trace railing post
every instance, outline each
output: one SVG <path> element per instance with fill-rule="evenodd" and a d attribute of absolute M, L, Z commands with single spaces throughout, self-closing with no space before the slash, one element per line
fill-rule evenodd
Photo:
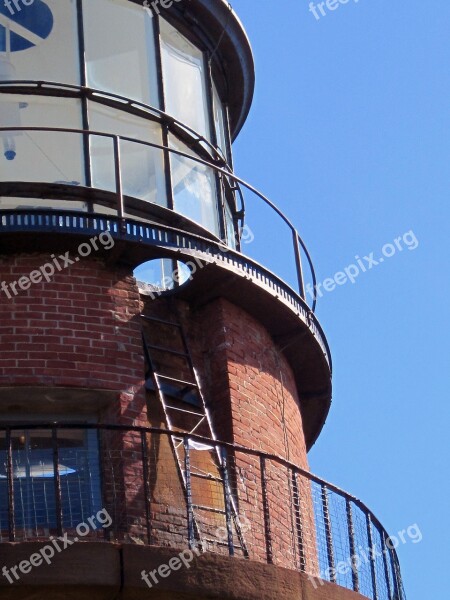
<path fill-rule="evenodd" d="M 233 446 L 234 452 L 247 452 L 254 458 L 259 457 L 266 557 L 269 564 L 274 564 L 274 556 L 271 505 L 279 499 L 275 489 L 269 491 L 268 465 L 279 464 L 284 466 L 289 490 L 289 516 L 290 526 L 297 538 L 294 544 L 294 553 L 298 549 L 300 571 L 306 572 L 314 558 L 308 554 L 308 541 L 303 538 L 308 533 L 309 517 L 302 509 L 301 495 L 303 482 L 307 481 L 313 493 L 314 521 L 321 535 L 323 519 L 330 582 L 337 583 L 336 560 L 340 558 L 334 553 L 347 547 L 347 538 L 351 561 L 353 591 L 361 593 L 362 573 L 358 563 L 358 533 L 355 529 L 356 510 L 364 515 L 369 554 L 372 588 L 371 600 L 404 600 L 405 596 L 397 554 L 386 532 L 364 505 L 332 485 L 304 471 L 288 461 L 238 446 Z M 202 544 L 202 532 L 196 520 L 192 484 L 190 435 L 152 428 L 135 428 L 119 425 L 86 425 L 86 429 L 94 428 L 98 431 L 132 431 L 135 440 L 140 440 L 143 488 L 148 542 L 152 543 L 152 528 L 151 495 L 148 434 L 157 435 L 167 434 L 175 437 L 180 447 L 184 445 L 184 460 L 180 457 L 181 476 L 185 485 L 189 547 L 193 549 Z M 207 442 L 212 442 L 220 462 L 220 472 L 223 489 L 225 510 L 212 509 L 225 517 L 229 552 L 232 557 L 235 553 L 235 541 L 238 537 L 242 547 L 247 556 L 239 527 L 239 522 L 230 483 L 230 467 L 231 457 L 228 452 L 231 445 L 202 438 Z M 60 429 L 83 429 L 83 425 L 61 425 L 50 423 L 46 425 L 23 425 L 19 429 L 25 428 L 25 438 L 28 445 L 33 431 L 42 427 L 51 432 L 55 505 L 51 523 L 55 518 L 58 535 L 64 535 L 64 514 L 62 499 L 59 445 L 58 436 Z M 12 426 L 4 427 L 6 450 L 6 472 L 5 483 L 8 493 L 8 532 L 11 543 L 16 540 L 16 520 L 14 494 L 13 432 L 18 428 Z M 332 502 L 333 522 L 330 513 L 330 503 L 336 498 L 345 501 L 345 510 L 342 502 Z M 108 450 L 107 444 L 100 443 L 103 452 Z M 30 478 L 30 467 L 27 463 L 26 474 Z M 346 528 L 340 527 L 346 517 Z M 295 526 L 291 523 L 295 516 Z M 114 471 L 111 480 L 115 481 Z M 102 461 L 101 468 L 106 470 Z M 386 582 L 384 589 L 383 576 Z M 318 496 L 320 489 L 321 501 Z"/>
<path fill-rule="evenodd" d="M 332 533 L 331 522 L 330 518 L 328 496 L 328 490 L 325 484 L 321 484 L 322 505 L 324 522 L 326 539 L 327 549 L 328 568 L 330 575 L 330 580 L 332 583 L 336 583 L 336 574 L 334 556 L 333 542 Z"/>
<path fill-rule="evenodd" d="M 7 428 L 6 433 L 7 459 L 7 476 L 8 498 L 8 520 L 9 542 L 15 542 L 15 514 L 14 491 L 13 466 L 12 457 L 12 445 L 11 430 Z"/>
<path fill-rule="evenodd" d="M 356 551 L 355 536 L 353 519 L 351 499 L 346 498 L 346 502 L 347 524 L 348 528 L 349 544 L 352 567 L 352 577 L 353 589 L 355 592 L 359 592 L 359 580 L 358 565 L 356 561 Z"/>
<path fill-rule="evenodd" d="M 188 532 L 188 536 L 189 548 L 192 549 L 195 547 L 194 516 L 192 498 L 191 470 L 190 461 L 190 448 L 189 439 L 186 435 L 184 438 L 185 464 L 185 474 L 186 492 L 187 510 Z"/>
<path fill-rule="evenodd" d="M 234 551 L 233 532 L 231 504 L 230 489 L 228 473 L 228 459 L 226 447 L 220 447 L 221 457 L 221 465 L 223 485 L 225 509 L 227 536 L 228 547 L 230 556 L 234 556 L 235 552 Z"/>
<path fill-rule="evenodd" d="M 147 441 L 146 432 L 141 430 L 141 441 L 142 463 L 143 472 L 144 492 L 145 509 L 146 513 L 146 518 L 147 540 L 149 545 L 153 544 L 152 543 L 152 533 L 151 520 L 150 501 L 149 468 Z"/>
<path fill-rule="evenodd" d="M 394 600 L 403 600 L 403 595 L 401 592 L 402 587 L 401 580 L 400 571 L 395 551 L 393 548 L 389 548 L 390 555 L 392 567 L 393 576 L 394 596 Z"/>
<path fill-rule="evenodd" d="M 384 530 L 380 530 L 380 536 L 382 541 L 383 547 L 383 552 L 382 550 L 383 558 L 383 563 L 386 582 L 387 589 L 388 593 L 388 600 L 393 600 L 391 584 L 389 573 L 389 568 L 387 555 L 389 552 L 386 542 L 387 536 Z M 395 573 L 394 576 L 395 578 Z"/>
<path fill-rule="evenodd" d="M 366 512 L 366 521 L 367 535 L 369 546 L 369 556 L 371 572 L 372 583 L 373 591 L 373 600 L 378 600 L 378 592 L 376 574 L 376 569 L 375 556 L 374 551 L 375 551 L 373 539 L 372 522 L 370 514 Z"/>
<path fill-rule="evenodd" d="M 299 292 L 302 299 L 306 301 L 305 294 L 302 263 L 300 246 L 298 238 L 298 234 L 296 230 L 292 229 L 293 240 L 295 257 L 297 274 Z"/>
<path fill-rule="evenodd" d="M 269 564 L 273 564 L 273 554 L 271 530 L 270 517 L 270 511 L 267 490 L 267 484 L 266 461 L 265 457 L 262 455 L 260 455 L 261 482 L 262 490 L 262 496 L 264 517 L 265 535 L 266 549 L 267 561 Z"/>
<path fill-rule="evenodd" d="M 123 198 L 122 175 L 121 161 L 120 144 L 120 137 L 116 135 L 112 137 L 113 141 L 114 155 L 114 160 L 115 182 L 116 187 L 117 207 L 117 214 L 120 221 L 120 226 L 122 231 L 126 228 L 126 224 L 124 218 L 124 202 Z"/>
<path fill-rule="evenodd" d="M 59 453 L 57 432 L 57 428 L 53 426 L 52 431 L 53 464 L 55 500 L 56 523 L 58 536 L 63 536 L 63 515 L 62 510 L 61 489 L 61 485 L 59 469 Z"/>
<path fill-rule="evenodd" d="M 306 572 L 306 559 L 303 536 L 303 527 L 301 509 L 301 503 L 299 487 L 297 479 L 297 472 L 293 469 L 291 469 L 291 474 L 293 495 L 295 518 L 299 559 L 299 567 L 302 572 Z"/>

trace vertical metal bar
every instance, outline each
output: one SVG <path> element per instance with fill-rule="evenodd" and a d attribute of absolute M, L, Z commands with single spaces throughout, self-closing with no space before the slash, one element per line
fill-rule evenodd
<path fill-rule="evenodd" d="M 195 547 L 194 520 L 192 497 L 191 471 L 190 460 L 190 451 L 189 438 L 184 436 L 185 466 L 185 475 L 186 491 L 187 509 L 188 531 L 188 536 L 189 548 L 191 549 Z"/>
<path fill-rule="evenodd" d="M 395 551 L 393 548 L 389 548 L 392 568 L 393 576 L 394 596 L 394 600 L 402 600 L 402 596 L 401 591 L 402 587 L 401 580 L 400 571 Z"/>
<path fill-rule="evenodd" d="M 329 509 L 328 494 L 328 490 L 326 485 L 322 484 L 321 487 L 322 503 L 324 523 L 326 538 L 327 550 L 328 568 L 329 566 L 330 579 L 332 583 L 336 583 L 336 575 L 333 542 L 331 524 Z"/>
<path fill-rule="evenodd" d="M 217 135 L 215 125 L 214 110 L 213 87 L 212 71 L 210 59 L 206 60 L 205 54 L 203 54 L 203 61 L 206 96 L 208 112 L 208 123 L 210 132 L 209 141 L 216 147 L 218 146 Z M 222 175 L 215 171 L 214 176 L 216 184 L 216 213 L 218 217 L 219 233 L 219 237 L 228 245 L 225 221 L 225 204 L 226 200 L 223 188 Z M 216 159 L 216 155 L 212 158 Z"/>
<path fill-rule="evenodd" d="M 84 28 L 83 9 L 82 0 L 77 0 L 76 6 L 77 16 L 78 45 L 79 51 L 80 84 L 82 88 L 86 88 L 87 84 L 86 59 L 86 55 Z M 90 155 L 90 138 L 88 134 L 83 134 L 84 165 L 85 176 L 87 188 L 92 186 L 92 179 Z M 84 130 L 89 130 L 89 126 L 88 103 L 85 89 L 83 89 L 81 98 L 82 114 L 82 126 Z M 93 203 L 89 199 L 88 204 L 90 212 L 93 212 Z"/>
<path fill-rule="evenodd" d="M 113 141 L 114 157 L 115 185 L 116 184 L 117 212 L 118 217 L 121 221 L 121 228 L 123 229 L 125 225 L 124 220 L 124 207 L 123 194 L 122 181 L 121 166 L 120 143 L 120 137 L 116 135 L 112 137 Z"/>
<path fill-rule="evenodd" d="M 303 271 L 301 257 L 301 253 L 300 246 L 298 238 L 298 234 L 296 230 L 292 228 L 293 241 L 295 257 L 296 266 L 299 292 L 302 299 L 305 300 L 305 292 L 303 276 Z"/>
<path fill-rule="evenodd" d="M 291 472 L 293 496 L 295 517 L 296 528 L 299 559 L 299 567 L 302 572 L 306 572 L 306 557 L 304 545 L 302 516 L 301 511 L 301 503 L 299 487 L 297 477 L 297 473 L 293 468 Z"/>
<path fill-rule="evenodd" d="M 210 57 L 206 58 L 205 53 L 203 53 L 203 64 L 205 76 L 205 80 L 207 78 L 205 89 L 206 89 L 206 97 L 208 113 L 208 124 L 210 131 L 210 137 L 209 141 L 216 147 L 218 147 L 217 130 L 216 132 L 214 109 L 213 78 Z"/>
<path fill-rule="evenodd" d="M 109 496 L 106 492 L 105 479 L 106 481 L 106 467 L 107 453 L 106 449 L 107 443 L 105 438 L 108 430 L 99 429 L 96 430 L 96 440 L 97 454 L 99 462 L 99 471 L 101 486 L 101 490 L 102 506 L 107 507 L 109 512 L 113 512 L 110 505 L 111 501 Z M 112 531 L 111 528 L 103 528 L 103 536 L 106 541 L 111 541 L 111 535 Z M 114 531 L 115 529 L 115 525 L 116 519 L 114 519 Z M 113 506 L 114 512 L 115 510 L 115 506 Z"/>
<path fill-rule="evenodd" d="M 164 81 L 164 74 L 162 61 L 161 42 L 161 36 L 159 16 L 154 15 L 152 19 L 153 31 L 153 35 L 155 42 L 155 53 L 157 77 L 159 107 L 162 111 L 166 112 L 165 90 Z"/>
<path fill-rule="evenodd" d="M 146 432 L 141 430 L 141 441 L 142 463 L 143 471 L 144 493 L 145 508 L 146 514 L 146 518 L 147 540 L 149 545 L 153 544 L 152 543 L 152 531 L 151 522 L 150 499 L 149 469 L 148 451 Z"/>
<path fill-rule="evenodd" d="M 229 165 L 232 172 L 233 170 L 233 158 L 232 149 L 231 134 L 230 123 L 229 104 L 223 104 L 223 109 L 225 123 L 226 135 L 226 144 L 227 146 L 226 151 L 227 155 L 226 157 Z"/>
<path fill-rule="evenodd" d="M 265 535 L 267 561 L 269 564 L 273 564 L 273 555 L 272 540 L 270 518 L 270 510 L 267 491 L 267 484 L 266 461 L 265 457 L 261 454 L 260 459 L 261 478 L 262 492 L 262 496 L 264 517 Z"/>
<path fill-rule="evenodd" d="M 80 82 L 82 87 L 86 87 L 87 85 L 86 65 L 85 56 L 85 43 L 82 0 L 76 0 L 77 23 L 78 43 L 79 69 L 80 67 Z"/>
<path fill-rule="evenodd" d="M 227 163 L 232 173 L 233 171 L 233 158 L 231 142 L 230 117 L 228 104 L 222 104 L 222 112 L 225 126 L 226 148 L 226 153 Z M 232 207 L 234 231 L 237 251 L 241 251 L 241 241 L 239 233 L 239 225 L 237 215 L 236 191 L 230 191 L 230 195 L 232 195 Z M 233 182 L 232 188 L 236 186 L 236 182 Z M 230 188 L 231 186 L 229 180 L 227 184 Z M 244 215 L 242 217 L 242 222 L 243 224 Z M 225 183 L 225 177 L 224 179 L 224 185 Z"/>
<path fill-rule="evenodd" d="M 88 187 L 92 187 L 92 175 L 91 166 L 90 147 L 91 149 L 90 140 L 90 135 L 88 132 L 90 125 L 89 126 L 88 103 L 86 97 L 83 96 L 81 100 L 82 108 L 82 126 L 85 131 L 83 135 L 84 170 L 86 185 Z M 92 213 L 93 209 L 93 204 L 92 200 L 88 200 L 89 209 Z"/>
<path fill-rule="evenodd" d="M 219 236 L 222 241 L 227 245 L 231 245 L 230 241 L 227 239 L 227 235 L 225 213 L 225 204 L 227 201 L 225 196 L 224 183 L 223 175 L 216 172 L 215 171 L 214 176 L 216 192 L 216 211 L 218 218 L 219 232 Z"/>
<path fill-rule="evenodd" d="M 62 509 L 61 486 L 59 467 L 59 452 L 58 443 L 57 430 L 54 426 L 52 430 L 53 464 L 55 500 L 55 506 L 56 518 L 57 532 L 59 536 L 63 536 L 63 516 Z"/>
<path fill-rule="evenodd" d="M 351 559 L 352 577 L 353 589 L 355 592 L 359 592 L 359 579 L 358 566 L 356 552 L 355 534 L 354 527 L 352 508 L 352 504 L 350 499 L 346 497 L 346 505 L 347 521 L 350 553 Z"/>
<path fill-rule="evenodd" d="M 376 574 L 375 549 L 373 540 L 372 523 L 370 513 L 366 513 L 366 523 L 367 533 L 369 548 L 369 557 L 370 563 L 372 584 L 373 590 L 373 600 L 378 600 L 378 592 Z"/>
<path fill-rule="evenodd" d="M 8 520 L 9 542 L 15 542 L 15 514 L 14 491 L 13 469 L 12 454 L 12 445 L 11 430 L 7 428 L 6 433 L 7 464 L 7 477 L 8 499 Z"/>
<path fill-rule="evenodd" d="M 234 556 L 235 552 L 234 551 L 233 532 L 231 508 L 230 487 L 228 473 L 228 459 L 226 447 L 221 447 L 220 451 L 221 453 L 221 466 L 223 485 L 225 508 L 226 525 L 228 546 L 230 556 Z"/>
<path fill-rule="evenodd" d="M 163 125 L 162 128 L 162 141 L 163 145 L 166 149 L 163 151 L 164 167 L 165 183 L 167 199 L 167 207 L 171 210 L 175 210 L 175 200 L 173 188 L 172 177 L 172 173 L 171 152 L 168 150 L 169 146 L 169 131 L 167 126 Z M 182 160 L 181 156 L 179 160 Z"/>
<path fill-rule="evenodd" d="M 165 112 L 166 111 L 165 86 L 164 73 L 162 60 L 161 43 L 161 34 L 160 29 L 159 18 L 155 14 L 152 20 L 155 43 L 155 51 L 159 98 L 159 108 Z M 171 154 L 166 148 L 163 152 L 164 167 L 167 201 L 167 207 L 173 211 L 175 206 L 172 181 L 171 164 Z M 162 145 L 168 148 L 169 144 L 169 134 L 168 127 L 164 125 L 162 128 Z"/>
<path fill-rule="evenodd" d="M 389 567 L 387 557 L 389 550 L 386 543 L 387 536 L 384 530 L 380 530 L 380 535 L 383 545 L 383 552 L 382 550 L 383 558 L 383 563 L 386 582 L 387 589 L 388 593 L 388 600 L 393 600 L 391 584 L 389 573 Z"/>

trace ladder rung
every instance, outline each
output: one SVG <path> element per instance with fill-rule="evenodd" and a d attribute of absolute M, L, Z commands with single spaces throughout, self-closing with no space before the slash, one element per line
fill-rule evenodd
<path fill-rule="evenodd" d="M 188 388 L 193 388 L 198 389 L 198 385 L 195 383 L 182 380 L 158 373 L 154 372 L 156 373 L 153 374 L 159 378 L 164 379 L 168 381 L 182 385 L 183 385 Z"/>
<path fill-rule="evenodd" d="M 187 359 L 189 358 L 189 354 L 168 348 L 153 345 L 147 344 L 147 348 L 159 352 L 165 352 L 179 356 L 180 356 Z"/>
<path fill-rule="evenodd" d="M 206 537 L 202 537 L 203 541 L 217 545 L 224 546 L 228 547 L 228 543 L 227 541 L 217 540 L 213 538 Z M 239 550 L 243 551 L 243 548 L 238 544 L 233 543 L 233 546 L 235 550 Z"/>
<path fill-rule="evenodd" d="M 169 409 L 185 413 L 193 415 L 200 417 L 203 419 L 207 418 L 205 414 L 192 411 L 189 411 L 185 409 L 173 406 L 166 404 L 166 409 Z"/>
<path fill-rule="evenodd" d="M 163 324 L 175 327 L 181 329 L 181 324 L 171 321 L 169 321 L 155 317 L 151 317 L 146 315 L 141 314 L 141 318 L 145 319 L 146 320 Z"/>
<path fill-rule="evenodd" d="M 191 477 L 195 477 L 218 482 L 223 483 L 223 479 L 220 478 L 210 474 L 205 474 L 195 473 L 191 471 Z"/>
<path fill-rule="evenodd" d="M 194 383 L 172 377 L 155 372 L 150 350 L 157 352 L 166 353 L 181 357 L 188 363 L 195 380 L 197 380 L 197 376 L 181 322 L 179 323 L 145 315 L 140 315 L 143 319 L 179 329 L 183 345 L 184 352 L 148 343 L 144 332 L 143 338 L 146 356 L 153 372 L 154 383 L 164 409 L 168 423 L 168 428 L 174 431 L 167 411 L 171 410 L 197 417 L 198 421 L 194 428 L 188 433 L 174 436 L 172 439 L 179 470 L 185 487 L 186 487 L 186 474 L 183 470 L 178 448 L 186 442 L 186 436 L 192 435 L 206 420 L 211 432 L 211 438 L 215 437 L 211 425 L 200 386 L 198 380 Z M 183 391 L 187 391 L 181 402 L 187 402 L 187 396 L 193 396 L 192 391 L 196 391 L 205 412 L 201 413 L 174 406 L 166 403 L 163 390 L 159 383 L 158 379 L 168 382 L 167 387 L 171 387 L 170 383 L 184 387 L 173 397 L 184 396 Z M 225 509 L 219 509 L 204 505 L 192 504 L 192 509 L 220 515 L 227 518 L 227 513 Z M 206 472 L 195 472 L 191 471 L 190 475 L 199 479 L 213 481 L 224 484 L 224 479 Z M 228 546 L 227 542 L 209 538 L 203 538 L 195 515 L 193 515 L 196 535 L 200 537 L 200 542 L 206 542 Z M 243 552 L 244 556 L 248 556 L 248 552 L 245 546 L 245 541 L 237 523 L 233 524 L 240 542 L 233 547 Z M 234 502 L 232 497 L 231 506 L 233 517 L 237 514 Z M 219 467 L 221 463 L 220 455 L 218 455 Z"/>
<path fill-rule="evenodd" d="M 225 510 L 219 509 L 214 508 L 206 506 L 193 504 L 192 506 L 194 509 L 201 510 L 214 513 L 224 515 L 225 517 L 226 513 Z"/>

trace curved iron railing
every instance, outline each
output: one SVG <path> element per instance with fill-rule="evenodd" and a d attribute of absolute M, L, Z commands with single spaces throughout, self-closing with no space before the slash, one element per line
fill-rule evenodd
<path fill-rule="evenodd" d="M 200 260 L 213 260 L 223 268 L 237 269 L 256 284 L 262 286 L 287 305 L 307 326 L 317 341 L 332 373 L 332 360 L 331 351 L 323 329 L 318 319 L 303 299 L 286 283 L 265 267 L 255 261 L 217 241 L 183 230 L 161 224 L 120 219 L 116 217 L 58 210 L 25 209 L 0 210 L 0 233 L 13 233 L 30 232 L 67 234 L 94 236 L 104 231 L 109 231 L 113 238 L 156 247 L 160 250 L 167 249 L 173 255 L 173 249 L 177 254 L 176 258 L 182 260 L 183 251 L 195 253 Z"/>
<path fill-rule="evenodd" d="M 275 455 L 192 435 L 155 428 L 89 424 L 35 424 L 0 427 L 0 519 L 2 541 L 44 540 L 55 534 L 74 539 L 82 523 L 87 542 L 91 539 L 176 547 L 196 546 L 203 551 L 239 556 L 305 572 L 316 588 L 326 580 L 356 591 L 373 600 L 405 600 L 398 558 L 387 532 L 369 509 L 359 500 L 330 483 Z M 184 450 L 184 460 L 178 466 L 172 444 L 179 444 Z M 95 514 L 109 516 L 103 530 Z M 232 522 L 239 523 L 241 536 L 233 535 Z M 222 456 L 221 466 L 213 460 L 212 456 Z M 237 507 L 238 514 L 231 512 L 231 506 Z M 197 528 L 192 526 L 195 511 Z"/>
<path fill-rule="evenodd" d="M 77 98 L 83 98 L 107 105 L 113 105 L 122 110 L 133 114 L 137 112 L 139 115 L 167 126 L 171 132 L 178 134 L 182 132 L 189 136 L 192 144 L 196 145 L 198 150 L 208 151 L 212 159 L 216 160 L 221 163 L 231 171 L 226 159 L 219 147 L 212 144 L 209 140 L 189 126 L 161 109 L 139 101 L 117 94 L 90 87 L 43 80 L 38 81 L 32 80 L 9 80 L 0 82 L 0 92 L 5 94 L 48 95 L 59 97 L 65 96 Z"/>
<path fill-rule="evenodd" d="M 165 145 L 107 133 L 98 131 L 66 128 L 40 127 L 1 127 L 0 134 L 10 132 L 41 132 L 79 135 L 88 140 L 92 137 L 106 138 L 112 140 L 113 154 L 113 168 L 115 187 L 116 214 L 120 219 L 124 218 L 126 210 L 122 179 L 123 172 L 120 155 L 120 144 L 125 142 L 169 153 L 210 169 L 219 176 L 228 194 L 237 192 L 242 199 L 242 187 L 251 192 L 273 210 L 291 232 L 296 271 L 296 278 L 300 296 L 306 303 L 305 286 L 302 262 L 302 250 L 307 260 L 311 272 L 312 288 L 312 301 L 311 312 L 315 312 L 317 299 L 316 288 L 316 276 L 312 260 L 306 245 L 293 224 L 273 202 L 253 186 L 233 173 L 229 169 L 199 157 Z M 66 185 L 68 192 L 73 191 L 74 186 Z M 74 199 L 80 200 L 79 195 L 74 195 Z M 104 191 L 100 188 L 91 188 L 87 189 L 97 189 Z M 10 195 L 15 195 L 13 190 Z"/>

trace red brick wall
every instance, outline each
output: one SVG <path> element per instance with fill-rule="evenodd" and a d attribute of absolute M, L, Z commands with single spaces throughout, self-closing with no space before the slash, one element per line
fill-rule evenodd
<path fill-rule="evenodd" d="M 143 386 L 144 368 L 141 335 L 142 324 L 140 316 L 142 304 L 133 278 L 127 268 L 107 267 L 101 260 L 85 259 L 56 274 L 51 281 L 36 284 L 10 298 L 0 293 L 0 387 L 23 386 L 100 389 L 116 391 L 117 396 L 102 417 L 103 422 L 129 424 L 147 424 L 146 399 Z M 146 311 L 169 320 L 181 319 L 218 438 L 287 458 L 299 466 L 308 467 L 300 409 L 291 370 L 283 355 L 265 329 L 247 313 L 220 298 L 199 309 L 176 300 L 177 316 L 173 315 L 167 300 L 147 301 Z M 114 514 L 116 536 L 142 540 L 145 512 L 140 435 L 110 432 L 101 439 L 102 458 L 107 467 L 103 476 L 104 498 L 110 513 Z M 151 480 L 152 510 L 161 530 L 158 539 L 176 544 L 179 535 L 175 521 L 185 522 L 185 510 L 178 474 L 169 463 L 174 457 L 164 442 L 159 449 L 151 447 L 150 461 L 158 480 Z M 252 522 L 252 530 L 246 535 L 252 558 L 265 560 L 264 524 L 259 461 L 238 452 L 229 459 L 235 462 L 235 485 L 240 514 Z M 267 465 L 268 502 L 270 506 L 274 556 L 285 566 L 295 566 L 295 553 L 292 548 L 291 524 L 286 518 L 286 507 L 291 504 L 289 478 L 285 468 L 273 463 Z M 48 256 L 35 254 L 2 259 L 0 263 L 1 280 L 11 284 L 48 261 Z M 149 393 L 150 422 L 158 427 L 162 424 L 160 406 Z M 173 376 L 188 379 L 190 374 L 181 370 L 179 359 L 169 354 L 161 360 L 170 368 L 170 360 L 178 361 Z M 223 504 L 222 490 L 215 490 L 202 500 L 207 505 Z M 157 345 L 171 345 L 166 331 L 159 340 L 155 332 Z M 212 471 L 208 465 L 200 465 L 204 471 Z M 176 514 L 166 511 L 171 505 Z M 175 496 L 181 501 L 173 506 Z"/>
<path fill-rule="evenodd" d="M 16 296 L 8 286 L 10 299 L 4 291 L 0 291 L 0 387 L 25 386 L 35 389 L 41 387 L 57 387 L 66 389 L 69 398 L 71 389 L 93 389 L 93 400 L 98 389 L 112 391 L 109 403 L 99 416 L 100 422 L 133 425 L 147 425 L 140 315 L 140 296 L 130 270 L 118 267 L 109 268 L 102 261 L 85 258 L 54 275 L 51 281 L 34 284 L 26 291 L 19 290 Z M 114 537 L 118 539 L 141 538 L 145 511 L 140 436 L 132 433 L 110 432 L 102 431 L 99 436 L 103 470 L 103 504 L 113 518 Z M 34 254 L 0 258 L 0 279 L 9 285 L 49 262 L 49 255 Z"/>
<path fill-rule="evenodd" d="M 168 301 L 161 299 L 145 301 L 145 313 L 159 318 L 182 321 L 211 415 L 216 434 L 219 439 L 280 456 L 303 468 L 308 468 L 301 414 L 292 371 L 285 358 L 263 326 L 241 309 L 224 300 L 216 300 L 197 310 L 184 302 L 174 302 L 176 314 L 170 312 Z M 267 497 L 271 517 L 273 562 L 295 569 L 299 563 L 295 524 L 291 521 L 289 508 L 292 504 L 291 473 L 277 462 L 267 461 Z M 251 530 L 246 532 L 246 542 L 252 559 L 266 561 L 267 557 L 260 463 L 258 458 L 237 451 L 230 459 L 234 466 L 235 478 L 233 482 L 240 515 L 251 523 Z M 315 535 L 309 486 L 301 486 L 301 497 L 304 533 L 311 543 L 306 551 L 308 566 L 313 569 L 316 562 L 314 545 Z M 156 425 L 162 424 L 157 398 L 150 394 L 149 419 Z M 161 345 L 162 333 L 156 325 L 147 332 L 156 345 Z M 166 478 L 165 484 L 171 488 L 175 498 L 176 494 L 172 476 L 171 482 Z M 167 453 L 159 459 L 168 462 L 169 457 Z M 178 367 L 173 359 L 174 377 Z M 171 360 L 168 355 L 166 360 L 169 365 Z"/>
<path fill-rule="evenodd" d="M 221 299 L 210 303 L 200 311 L 185 318 L 191 345 L 199 358 L 196 362 L 202 366 L 201 375 L 210 403 L 210 408 L 216 428 L 220 431 L 222 439 L 283 457 L 304 468 L 308 466 L 299 402 L 291 369 L 283 355 L 263 326 L 241 309 Z"/>
<path fill-rule="evenodd" d="M 211 396 L 214 400 L 212 411 L 215 421 L 231 432 L 231 441 L 237 444 L 280 456 L 307 470 L 308 464 L 299 403 L 292 371 L 282 353 L 265 329 L 246 312 L 224 300 L 217 300 L 206 307 L 201 317 L 207 334 L 209 352 L 208 359 L 210 367 L 209 379 Z M 288 507 L 292 506 L 292 490 L 289 471 L 278 463 L 268 461 L 266 465 L 267 496 L 270 512 L 270 525 L 272 537 L 272 552 L 274 563 L 296 569 L 299 559 L 293 535 L 294 527 Z M 237 488 L 241 515 L 248 518 L 253 526 L 246 536 L 253 559 L 266 560 L 264 510 L 259 459 L 237 452 L 235 456 Z M 308 496 L 303 502 L 304 527 L 313 533 L 312 507 Z M 310 567 L 315 561 L 314 551 L 307 551 Z"/>
<path fill-rule="evenodd" d="M 275 342 L 263 327 L 246 312 L 224 300 L 217 300 L 204 309 L 201 316 L 209 350 L 208 361 L 210 366 L 209 383 L 211 398 L 220 398 L 219 402 L 214 401 L 212 408 L 214 419 L 218 426 L 224 423 L 231 432 L 231 442 L 281 457 L 308 471 L 308 462 L 299 401 L 291 368 Z M 274 461 L 266 461 L 267 499 L 269 508 L 273 558 L 276 564 L 290 568 L 298 568 L 299 560 L 295 524 L 291 518 L 292 494 L 291 475 L 287 468 Z M 246 536 L 252 558 L 265 561 L 267 557 L 262 489 L 261 482 L 262 475 L 259 460 L 238 451 L 235 456 L 236 476 L 240 514 L 253 524 Z M 308 567 L 314 571 L 317 563 L 314 542 L 315 534 L 310 491 L 302 485 L 301 494 L 304 533 L 309 542 L 306 552 Z"/>
<path fill-rule="evenodd" d="M 116 391 L 117 395 L 102 418 L 104 423 L 147 424 L 146 399 L 143 386 L 144 368 L 141 335 L 141 301 L 133 278 L 127 268 L 107 267 L 101 260 L 85 259 L 56 274 L 50 282 L 35 284 L 11 298 L 0 292 L 0 387 L 23 386 L 100 389 Z M 175 302 L 179 316 L 183 323 L 218 438 L 287 458 L 299 466 L 308 467 L 301 415 L 292 372 L 283 355 L 265 329 L 247 313 L 226 301 L 218 299 L 199 309 L 180 301 Z M 110 514 L 114 514 L 116 535 L 142 539 L 145 522 L 143 478 L 139 435 L 112 433 L 102 436 L 101 451 L 106 468 L 103 480 L 105 501 Z M 185 509 L 178 475 L 169 462 L 174 457 L 166 443 L 159 448 L 150 446 L 151 471 L 158 474 L 157 480 L 150 480 L 154 521 L 159 521 L 161 541 L 179 543 L 178 522 L 185 523 Z M 264 523 L 259 460 L 238 453 L 234 456 L 236 477 L 234 482 L 240 515 L 248 517 L 253 529 L 247 536 L 252 558 L 265 560 Z M 274 555 L 285 566 L 295 566 L 295 553 L 292 549 L 291 523 L 286 519 L 286 507 L 292 503 L 287 469 L 268 463 L 267 473 Z M 47 255 L 33 254 L 0 259 L 0 279 L 8 284 L 18 280 L 49 260 Z M 146 302 L 146 312 L 169 320 L 173 319 L 168 302 L 162 299 Z M 158 403 L 148 394 L 150 421 L 155 426 L 164 425 Z M 205 504 L 214 504 L 215 498 L 205 498 Z M 223 504 L 223 496 L 217 492 L 217 502 Z M 175 496 L 181 501 L 173 506 Z"/>
<path fill-rule="evenodd" d="M 0 291 L 0 386 L 50 386 L 117 390 L 121 401 L 111 408 L 111 421 L 119 419 L 127 423 L 140 422 L 145 406 L 143 387 L 143 362 L 140 326 L 140 300 L 134 279 L 127 269 L 107 268 L 102 261 L 83 259 L 75 265 L 56 273 L 51 281 L 34 284 L 26 291 L 19 290 L 9 299 L 4 291 Z M 9 285 L 49 261 L 49 255 L 34 254 L 0 258 L 0 279 Z"/>
<path fill-rule="evenodd" d="M 171 313 L 164 299 L 154 300 L 148 299 L 145 303 L 145 312 L 150 315 L 169 320 L 181 319 L 188 338 L 189 346 L 212 417 L 217 436 L 220 439 L 281 456 L 304 468 L 308 468 L 306 449 L 299 403 L 292 371 L 285 358 L 263 326 L 241 309 L 224 300 L 213 301 L 200 310 L 195 310 L 184 302 L 176 302 L 176 314 Z M 156 344 L 162 345 L 159 333 L 153 329 Z M 173 371 L 179 371 L 180 367 L 173 358 Z M 189 375 L 182 373 L 184 379 Z M 161 422 L 159 416 L 155 423 Z"/>

